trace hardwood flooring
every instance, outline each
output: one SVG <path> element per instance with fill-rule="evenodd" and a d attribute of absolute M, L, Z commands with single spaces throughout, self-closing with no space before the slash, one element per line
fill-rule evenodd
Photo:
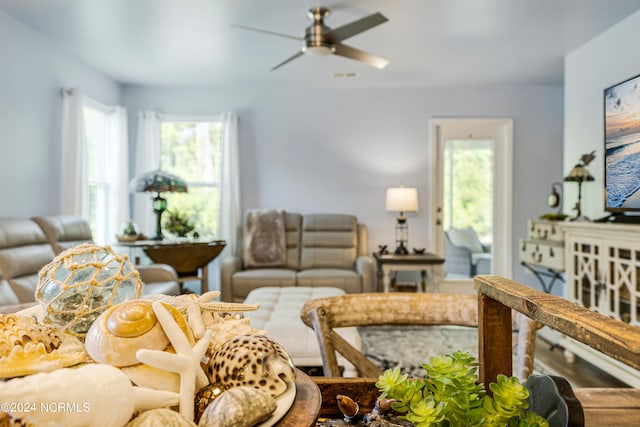
<path fill-rule="evenodd" d="M 535 358 L 543 363 L 569 381 L 574 388 L 602 387 L 613 388 L 629 388 L 627 384 L 599 369 L 593 365 L 577 357 L 575 363 L 568 363 L 565 359 L 563 353 L 563 349 L 559 347 L 552 348 L 551 344 L 538 336 L 536 343 L 536 347 Z"/>

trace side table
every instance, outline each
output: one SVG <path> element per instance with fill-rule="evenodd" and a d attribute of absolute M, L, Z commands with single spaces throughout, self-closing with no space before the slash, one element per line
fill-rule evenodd
<path fill-rule="evenodd" d="M 208 292 L 208 264 L 215 259 L 226 246 L 226 242 L 221 240 L 209 241 L 177 240 L 176 241 L 168 240 L 152 241 L 139 241 L 128 243 L 119 243 L 119 245 L 131 248 L 141 248 L 153 262 L 170 265 L 176 270 L 181 286 L 184 282 L 192 280 L 199 280 L 201 283 L 201 294 Z"/>
<path fill-rule="evenodd" d="M 372 254 L 376 260 L 378 268 L 379 276 L 382 275 L 384 292 L 390 292 L 391 273 L 394 271 L 420 271 L 421 275 L 421 283 L 418 291 L 427 292 L 427 273 L 431 283 L 433 291 L 438 293 L 440 282 L 444 275 L 444 265 L 445 259 L 434 254 L 429 253 L 400 255 L 396 254 L 388 254 L 382 255 L 378 253 Z"/>

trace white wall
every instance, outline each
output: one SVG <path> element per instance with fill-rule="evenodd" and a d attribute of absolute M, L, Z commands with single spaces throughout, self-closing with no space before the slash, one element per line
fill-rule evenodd
<path fill-rule="evenodd" d="M 116 104 L 120 101 L 121 89 L 117 83 L 65 54 L 55 50 L 34 31 L 0 11 L 0 173 L 1 191 L 0 216 L 30 216 L 60 212 L 60 164 L 61 102 L 60 89 L 64 87 L 79 87 L 88 95 L 107 104 Z"/>
<path fill-rule="evenodd" d="M 596 180 L 583 184 L 582 205 L 583 214 L 593 219 L 604 216 L 604 113 L 603 90 L 610 86 L 640 73 L 640 56 L 638 52 L 638 41 L 640 37 L 640 12 L 636 12 L 567 56 L 565 60 L 565 117 L 564 140 L 564 175 L 578 162 L 581 155 L 595 150 L 597 158 L 587 167 Z M 565 212 L 569 213 L 577 199 L 577 184 L 567 182 L 564 186 L 565 194 Z"/>
<path fill-rule="evenodd" d="M 328 89 L 242 88 L 219 90 L 211 88 L 157 88 L 125 86 L 124 102 L 129 111 L 130 137 L 135 140 L 136 111 L 150 108 L 164 113 L 199 114 L 233 110 L 239 114 L 242 204 L 243 210 L 250 208 L 280 208 L 296 212 L 334 212 L 353 213 L 368 226 L 370 251 L 376 250 L 379 244 L 394 244 L 395 213 L 384 211 L 385 188 L 402 183 L 419 187 L 420 212 L 408 215 L 410 247 L 429 247 L 432 243 L 428 202 L 431 198 L 429 120 L 433 117 L 508 117 L 514 119 L 514 137 L 513 271 L 516 279 L 535 285 L 535 279 L 525 275 L 518 263 L 517 239 L 526 235 L 526 220 L 546 211 L 546 198 L 552 182 L 561 179 L 562 127 L 562 87 L 552 86 L 439 89 L 411 88 Z"/>

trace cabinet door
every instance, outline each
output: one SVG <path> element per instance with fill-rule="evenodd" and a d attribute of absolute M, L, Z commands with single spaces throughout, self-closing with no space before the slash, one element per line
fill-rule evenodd
<path fill-rule="evenodd" d="M 604 261 L 605 280 L 603 284 L 603 303 L 601 307 L 601 312 L 624 322 L 636 325 L 640 325 L 638 312 L 640 300 L 640 284 L 637 280 L 640 276 L 640 243 L 630 241 L 618 240 L 616 244 L 607 246 Z"/>
<path fill-rule="evenodd" d="M 566 254 L 567 258 L 566 283 L 566 298 L 594 311 L 601 311 L 600 308 L 603 303 L 601 293 L 603 277 L 602 264 L 603 239 L 593 238 L 582 236 L 567 236 L 566 246 L 567 250 Z"/>

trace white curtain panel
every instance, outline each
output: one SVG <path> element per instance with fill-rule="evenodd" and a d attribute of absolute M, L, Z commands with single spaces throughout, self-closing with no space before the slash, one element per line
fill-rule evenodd
<path fill-rule="evenodd" d="M 220 205 L 219 233 L 220 239 L 225 240 L 227 245 L 221 256 L 224 258 L 237 254 L 237 232 L 241 224 L 242 216 L 240 205 L 239 160 L 238 123 L 238 118 L 234 113 L 230 112 L 223 113 L 223 139 L 222 143 Z"/>
<path fill-rule="evenodd" d="M 129 199 L 129 156 L 127 114 L 125 107 L 115 106 L 107 115 L 107 139 L 109 148 L 107 152 L 107 164 L 106 177 L 111 186 L 108 192 L 108 199 L 107 204 L 109 211 L 108 219 L 104 239 L 105 244 L 113 240 L 115 236 L 121 234 L 123 223 L 130 219 Z"/>
<path fill-rule="evenodd" d="M 62 214 L 78 215 L 88 218 L 89 214 L 89 193 L 87 175 L 87 170 L 84 137 L 83 102 L 83 95 L 79 89 L 62 89 L 62 157 L 61 161 L 62 189 Z"/>
<path fill-rule="evenodd" d="M 141 174 L 160 168 L 161 156 L 161 147 L 160 132 L 161 122 L 157 113 L 153 111 L 141 111 L 138 115 L 138 124 L 136 148 L 134 179 Z M 152 200 L 153 195 L 150 193 L 134 193 L 134 221 L 138 225 L 140 232 L 150 236 L 155 235 L 155 214 L 153 213 Z"/>

